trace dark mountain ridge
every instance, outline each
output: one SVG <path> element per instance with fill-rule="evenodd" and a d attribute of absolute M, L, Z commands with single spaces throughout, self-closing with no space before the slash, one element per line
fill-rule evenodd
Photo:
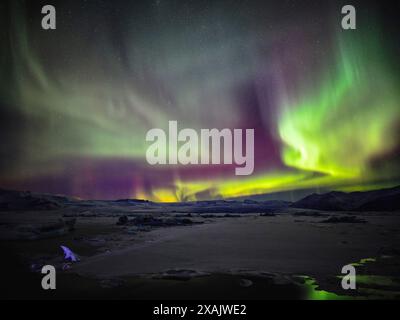
<path fill-rule="evenodd" d="M 310 209 L 330 211 L 391 211 L 400 209 L 400 186 L 397 187 L 363 192 L 359 191 L 350 193 L 335 191 L 321 194 L 313 193 L 298 201 L 293 203 L 281 200 L 258 201 L 250 199 L 238 200 L 217 200 L 169 203 L 159 203 L 145 200 L 133 199 L 109 200 L 78 200 L 73 198 L 56 195 L 33 193 L 26 191 L 12 191 L 0 189 L 0 210 L 4 211 L 35 210 L 56 210 L 69 206 L 92 207 L 108 207 L 109 205 L 121 207 L 136 207 L 145 210 L 164 210 L 168 212 L 217 213 L 239 213 L 266 212 L 284 209 L 289 207 L 305 209 Z"/>
<path fill-rule="evenodd" d="M 292 204 L 291 207 L 298 208 L 334 211 L 391 211 L 400 209 L 400 186 L 395 186 L 397 187 L 363 192 L 359 191 L 347 193 L 346 192 L 334 191 L 322 194 L 312 194 Z"/>

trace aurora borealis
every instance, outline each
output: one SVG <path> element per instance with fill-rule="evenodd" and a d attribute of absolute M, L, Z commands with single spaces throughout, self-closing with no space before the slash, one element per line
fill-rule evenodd
<path fill-rule="evenodd" d="M 399 45 L 392 21 L 381 19 L 379 1 L 354 1 L 357 11 L 357 30 L 342 30 L 340 9 L 345 2 L 325 4 L 320 1 L 197 1 L 81 1 L 49 1 L 57 8 L 57 31 L 44 31 L 40 26 L 42 1 L 10 1 L 1 3 L 1 80 L 0 97 L 2 142 L 0 169 L 0 187 L 70 195 L 85 198 L 110 199 L 133 197 L 161 201 L 178 201 L 226 198 L 290 190 L 323 188 L 360 190 L 398 183 L 400 116 Z M 255 171 L 251 177 L 237 177 L 231 165 L 183 166 L 149 166 L 146 161 L 146 132 L 152 128 L 167 129 L 170 119 L 187 128 L 248 128 L 255 129 Z"/>

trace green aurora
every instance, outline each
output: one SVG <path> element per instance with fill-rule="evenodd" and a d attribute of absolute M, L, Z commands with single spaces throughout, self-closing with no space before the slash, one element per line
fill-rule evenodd
<path fill-rule="evenodd" d="M 1 64 L 3 128 L 2 165 L 0 169 L 1 187 L 68 194 L 85 198 L 108 198 L 133 197 L 161 201 L 173 201 L 227 198 L 301 189 L 367 190 L 399 183 L 397 151 L 399 147 L 400 95 L 396 59 L 390 50 L 390 44 L 379 26 L 379 20 L 368 16 L 364 21 L 360 13 L 360 31 L 344 31 L 333 25 L 331 17 L 325 19 L 321 30 L 331 30 L 329 34 L 316 32 L 315 25 L 302 19 L 302 29 L 296 28 L 297 20 L 277 22 L 280 31 L 269 31 L 261 15 L 256 26 L 244 13 L 227 14 L 217 5 L 207 16 L 192 16 L 185 29 L 179 27 L 180 20 L 168 20 L 172 12 L 165 7 L 161 18 L 153 7 L 148 15 L 152 25 L 127 9 L 120 22 L 124 29 L 123 46 L 115 44 L 106 24 L 95 26 L 97 20 L 86 19 L 77 33 L 74 26 L 65 23 L 53 34 L 45 34 L 38 28 L 40 16 L 26 20 L 23 2 L 16 1 L 5 6 L 2 11 L 14 17 L 2 34 L 4 55 Z M 155 127 L 166 129 L 170 120 L 176 120 L 187 128 L 256 128 L 256 172 L 248 178 L 229 175 L 219 166 L 214 168 L 173 166 L 151 167 L 146 162 L 146 131 Z M 255 87 L 254 94 L 246 95 L 245 87 Z M 60 4 L 58 11 L 61 20 L 65 8 Z"/>

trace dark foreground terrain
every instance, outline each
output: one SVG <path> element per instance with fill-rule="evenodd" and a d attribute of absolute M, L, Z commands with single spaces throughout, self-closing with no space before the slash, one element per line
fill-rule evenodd
<path fill-rule="evenodd" d="M 400 215 L 396 207 L 399 197 L 399 187 L 372 193 L 356 193 L 355 197 L 342 193 L 310 196 L 295 203 L 280 201 L 210 201 L 175 204 L 163 204 L 137 200 L 101 201 L 79 201 L 71 198 L 12 191 L 0 191 L 1 299 L 15 298 L 142 299 L 394 299 L 400 298 Z M 48 263 L 57 268 L 57 290 L 46 291 L 41 288 L 41 267 Z M 352 263 L 357 270 L 357 289 L 344 291 L 341 287 L 341 268 Z M 79 256 L 80 262 L 65 261 L 60 245 L 66 246 Z M 380 211 L 379 202 L 386 203 Z"/>

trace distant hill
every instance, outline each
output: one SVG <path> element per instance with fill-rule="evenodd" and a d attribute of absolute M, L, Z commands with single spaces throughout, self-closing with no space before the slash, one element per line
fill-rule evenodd
<path fill-rule="evenodd" d="M 134 207 L 138 210 L 144 212 L 150 212 L 162 211 L 166 213 L 243 213 L 263 213 L 286 208 L 292 203 L 280 200 L 263 201 L 243 200 L 239 201 L 231 200 L 220 200 L 200 201 L 169 203 L 160 203 L 137 199 L 103 200 L 80 200 L 67 197 L 47 194 L 33 193 L 26 191 L 13 191 L 0 189 L 0 211 L 20 211 L 55 210 L 68 207 L 90 208 L 94 208 L 98 211 L 106 211 L 113 207 Z"/>
<path fill-rule="evenodd" d="M 296 202 L 290 202 L 282 200 L 262 200 L 258 197 L 244 199 L 216 200 L 170 203 L 160 203 L 137 199 L 105 200 L 80 200 L 68 197 L 48 194 L 32 193 L 28 191 L 13 191 L 0 189 L 0 211 L 39 210 L 55 210 L 71 206 L 88 207 L 101 207 L 108 208 L 109 206 L 120 207 L 135 207 L 139 210 L 147 211 L 162 210 L 165 212 L 174 213 L 182 212 L 189 213 L 238 213 L 269 212 L 278 210 L 282 210 L 289 207 L 333 211 L 385 211 L 400 210 L 400 186 L 392 188 L 363 192 L 353 192 L 349 193 L 334 191 L 321 194 L 313 193 Z"/>
<path fill-rule="evenodd" d="M 283 201 L 294 202 L 300 200 L 309 195 L 313 193 L 325 193 L 331 191 L 331 189 L 320 187 L 322 188 L 308 188 L 293 190 L 273 192 L 260 194 L 250 195 L 230 198 L 230 200 L 251 200 L 260 202 L 265 201 L 279 200 Z"/>
<path fill-rule="evenodd" d="M 63 207 L 65 203 L 71 201 L 68 197 L 46 194 L 32 193 L 28 191 L 20 191 L 8 190 L 0 189 L 0 210 L 50 210 L 59 209 Z"/>
<path fill-rule="evenodd" d="M 400 209 L 400 186 L 392 188 L 362 192 L 353 192 L 349 193 L 334 191 L 322 194 L 312 194 L 292 204 L 291 207 L 308 209 L 312 209 L 332 211 L 391 211 Z"/>

